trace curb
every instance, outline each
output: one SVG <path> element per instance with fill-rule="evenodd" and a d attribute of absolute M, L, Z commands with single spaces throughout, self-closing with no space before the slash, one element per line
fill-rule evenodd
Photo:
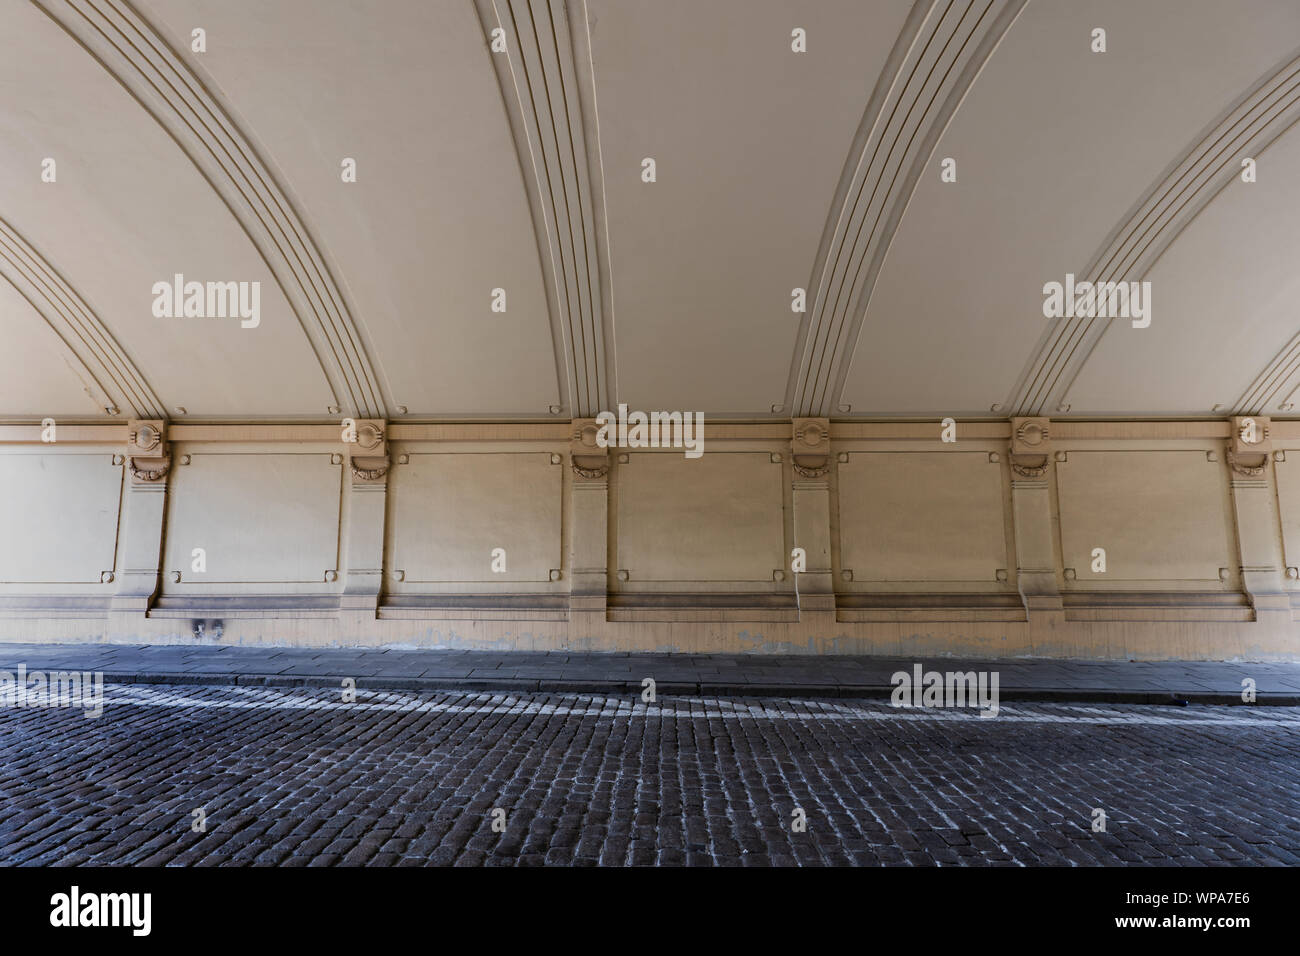
<path fill-rule="evenodd" d="M 1253 705 L 1243 702 L 1239 693 L 1204 691 L 1137 691 L 1094 688 L 1009 688 L 999 691 L 1000 702 L 1096 703 L 1185 706 L 1190 704 L 1240 706 L 1300 706 L 1300 693 L 1259 692 Z M 491 678 L 427 678 L 357 677 L 357 688 L 370 690 L 490 692 L 640 694 L 642 687 L 640 681 Z M 720 697 L 784 697 L 849 699 L 889 699 L 894 685 L 804 684 L 752 684 L 664 681 L 656 683 L 657 695 Z M 338 687 L 344 676 L 236 673 L 104 673 L 104 683 L 286 687 Z"/>

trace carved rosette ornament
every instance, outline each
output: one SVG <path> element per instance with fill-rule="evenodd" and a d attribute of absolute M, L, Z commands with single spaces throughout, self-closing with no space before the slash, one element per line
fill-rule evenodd
<path fill-rule="evenodd" d="M 1247 478 L 1261 478 L 1265 475 L 1267 460 L 1273 449 L 1270 434 L 1271 421 L 1268 417 L 1256 416 L 1240 416 L 1231 418 L 1230 439 L 1227 448 L 1226 459 L 1232 472 L 1239 476 Z"/>
<path fill-rule="evenodd" d="M 130 420 L 128 424 L 128 438 L 126 460 L 133 482 L 139 484 L 158 482 L 168 474 L 171 462 L 168 446 L 165 440 L 166 424 L 164 420 Z"/>
<path fill-rule="evenodd" d="M 1014 475 L 1023 480 L 1041 480 L 1046 476 L 1051 455 L 1050 440 L 1050 420 L 1042 417 L 1018 417 L 1011 420 L 1011 441 L 1008 462 Z"/>
<path fill-rule="evenodd" d="M 593 481 L 606 479 L 610 468 L 608 448 L 600 445 L 597 440 L 600 430 L 600 424 L 593 418 L 572 420 L 572 429 L 570 447 L 571 468 L 574 475 L 579 478 Z"/>
<path fill-rule="evenodd" d="M 792 467 L 796 474 L 805 479 L 818 479 L 826 476 L 831 469 L 830 427 L 828 418 L 795 418 L 793 422 L 793 435 L 791 445 Z"/>

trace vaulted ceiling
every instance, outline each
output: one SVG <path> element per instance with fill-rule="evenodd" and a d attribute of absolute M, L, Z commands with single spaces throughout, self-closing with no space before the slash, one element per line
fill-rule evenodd
<path fill-rule="evenodd" d="M 1288 413 L 1300 384 L 1300 12 L 1296 0 L 717 0 L 5 0 L 0 14 L 0 418 L 299 419 L 345 414 L 398 419 L 568 419 L 615 407 L 702 411 L 714 418 L 1009 416 L 1166 417 Z M 1066 278 L 1151 282 L 1151 326 L 1135 329 L 1127 319 L 1045 317 L 1043 285 Z M 156 317 L 153 287 L 179 274 L 187 281 L 260 282 L 260 320 Z M 792 290 L 806 289 L 805 311 L 792 310 Z M 1243 159 L 1255 160 L 1255 182 L 1243 181 Z"/>

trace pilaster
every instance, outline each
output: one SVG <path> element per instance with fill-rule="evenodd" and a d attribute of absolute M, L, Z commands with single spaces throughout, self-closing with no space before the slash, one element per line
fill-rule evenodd
<path fill-rule="evenodd" d="M 1045 418 L 1012 418 L 1009 463 L 1011 473 L 1012 514 L 1017 562 L 1017 584 L 1031 625 L 1037 621 L 1049 623 L 1063 620 L 1063 605 L 1058 581 L 1053 533 L 1053 511 L 1048 473 L 1052 454 L 1050 421 Z"/>
<path fill-rule="evenodd" d="M 570 638 L 601 636 L 607 629 L 608 551 L 608 493 L 609 451 L 596 442 L 599 426 L 595 419 L 573 419 L 570 447 L 570 527 L 569 531 L 570 601 Z"/>
<path fill-rule="evenodd" d="M 805 553 L 806 568 L 794 575 L 801 622 L 833 624 L 836 605 L 831 556 L 831 511 L 829 475 L 832 467 L 829 420 L 822 418 L 795 418 L 793 424 L 791 447 L 793 524 L 794 545 Z"/>
<path fill-rule="evenodd" d="M 347 520 L 345 539 L 346 580 L 340 599 L 341 616 L 367 620 L 376 619 L 382 587 L 387 484 L 390 461 L 387 446 L 387 424 L 381 420 L 356 420 L 352 429 L 345 429 L 343 439 L 349 458 L 345 479 L 348 483 Z"/>
<path fill-rule="evenodd" d="M 1272 470 L 1270 461 L 1273 451 L 1269 417 L 1233 417 L 1226 457 L 1231 473 L 1230 482 L 1237 537 L 1242 585 L 1255 610 L 1256 622 L 1262 619 L 1285 620 L 1273 615 L 1290 615 L 1290 601 L 1283 582 L 1283 559 L 1280 528 L 1271 481 Z"/>
<path fill-rule="evenodd" d="M 133 420 L 128 423 L 128 438 L 124 459 L 129 477 L 123 497 L 123 514 L 118 553 L 115 592 L 110 603 L 108 629 L 110 635 L 131 635 L 139 633 L 139 623 L 147 614 L 159 588 L 166 500 L 171 459 L 165 420 Z"/>

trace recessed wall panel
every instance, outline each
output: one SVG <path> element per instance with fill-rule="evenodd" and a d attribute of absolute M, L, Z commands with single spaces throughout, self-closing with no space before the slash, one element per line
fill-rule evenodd
<path fill-rule="evenodd" d="M 100 583 L 102 572 L 114 570 L 123 467 L 112 464 L 113 456 L 106 452 L 89 454 L 0 454 L 0 542 L 0 583 Z"/>
<path fill-rule="evenodd" d="M 687 582 L 692 583 L 773 582 L 773 570 L 788 567 L 784 549 L 783 495 L 783 466 L 765 452 L 708 452 L 695 460 L 678 453 L 630 453 L 628 463 L 618 466 L 618 504 L 617 541 L 618 569 L 628 571 L 628 590 L 643 582 Z"/>
<path fill-rule="evenodd" d="M 1274 462 L 1274 473 L 1276 477 L 1276 489 L 1286 567 L 1300 567 L 1300 466 L 1287 459 Z M 1300 452 L 1293 451 L 1289 453 L 1300 458 Z"/>
<path fill-rule="evenodd" d="M 551 453 L 410 453 L 408 462 L 389 471 L 391 569 L 402 571 L 404 584 L 423 582 L 462 582 L 482 585 L 550 581 L 550 571 L 562 569 L 562 535 L 563 465 L 552 463 Z M 493 550 L 503 549 L 505 571 L 493 571 Z"/>
<path fill-rule="evenodd" d="M 1067 587 L 1090 589 L 1133 583 L 1149 587 L 1154 581 L 1170 586 L 1220 584 L 1220 569 L 1234 566 L 1229 494 L 1225 469 L 1218 453 L 1212 461 L 1205 451 L 1069 451 L 1065 460 L 1055 462 L 1060 514 L 1061 544 Z M 1105 549 L 1106 571 L 1092 571 L 1095 548 Z"/>
<path fill-rule="evenodd" d="M 284 454 L 192 454 L 190 464 L 177 464 L 175 453 L 170 479 L 164 572 L 180 571 L 182 584 L 261 583 L 325 583 L 325 572 L 339 569 L 338 549 L 341 465 L 332 463 L 330 453 Z M 203 548 L 206 571 L 193 571 L 193 549 Z"/>
<path fill-rule="evenodd" d="M 997 570 L 1007 568 L 1002 469 L 985 451 L 964 453 L 854 452 L 838 466 L 840 565 L 852 572 L 852 582 L 984 582 L 995 588 Z"/>

